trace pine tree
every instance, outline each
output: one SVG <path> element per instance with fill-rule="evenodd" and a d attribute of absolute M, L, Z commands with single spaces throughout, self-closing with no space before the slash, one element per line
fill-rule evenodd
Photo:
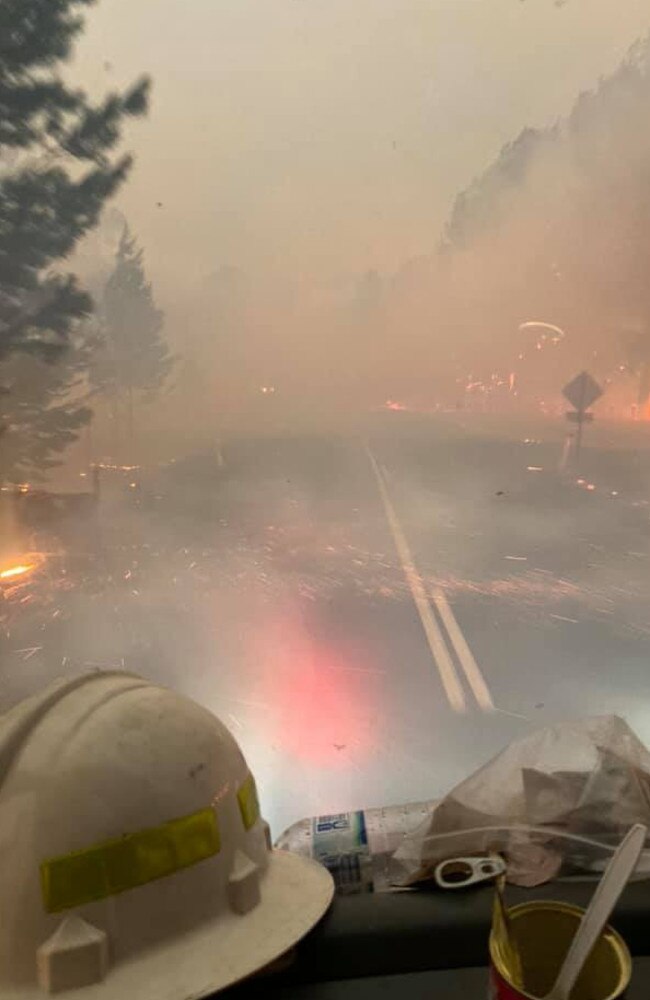
<path fill-rule="evenodd" d="M 155 305 L 151 286 L 145 275 L 142 252 L 126 224 L 116 253 L 115 266 L 106 284 L 100 311 L 103 346 L 94 359 L 91 371 L 91 379 L 95 389 L 111 402 L 115 419 L 125 418 L 130 448 L 133 444 L 134 430 L 134 405 L 137 394 L 151 401 L 161 390 L 175 363 L 162 334 L 163 314 Z"/>
<path fill-rule="evenodd" d="M 14 482 L 29 479 L 42 479 L 49 469 L 58 464 L 60 453 L 75 441 L 93 415 L 89 406 L 88 369 L 93 352 L 97 347 L 97 339 L 90 324 L 84 324 L 69 334 L 67 347 L 54 364 L 37 356 L 14 352 L 2 365 L 4 389 L 0 402 L 2 429 L 0 436 L 0 467 L 5 478 Z"/>
<path fill-rule="evenodd" d="M 80 90 L 72 89 L 59 77 L 59 66 L 69 58 L 72 44 L 84 25 L 78 11 L 95 0 L 2 0 L 0 7 L 0 363 L 0 384 L 5 383 L 2 409 L 8 426 L 21 408 L 36 421 L 38 413 L 58 400 L 58 410 L 48 410 L 51 430 L 42 439 L 41 458 L 66 446 L 88 415 L 73 406 L 64 422 L 60 392 L 69 388 L 70 364 L 76 372 L 85 361 L 80 326 L 91 310 L 92 302 L 72 275 L 61 273 L 61 264 L 88 230 L 93 228 L 106 201 L 126 178 L 131 162 L 130 156 L 113 156 L 125 117 L 142 115 L 147 105 L 148 81 L 143 79 L 124 94 L 112 93 L 96 105 Z M 28 391 L 29 403 L 17 397 L 18 387 L 27 385 L 17 373 L 16 351 L 20 353 L 35 381 Z M 41 366 L 41 362 L 63 363 L 59 372 Z M 67 348 L 75 355 L 66 362 L 63 357 Z M 37 359 L 35 368 L 26 363 Z"/>

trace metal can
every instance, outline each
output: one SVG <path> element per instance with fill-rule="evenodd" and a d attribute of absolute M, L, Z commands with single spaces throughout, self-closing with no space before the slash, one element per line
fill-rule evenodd
<path fill-rule="evenodd" d="M 547 901 L 535 901 L 508 908 L 510 930 L 520 959 L 523 985 L 518 981 L 502 937 L 493 927 L 490 937 L 490 1000 L 537 1000 L 546 996 L 552 987 L 584 912 L 581 908 L 563 902 Z M 614 929 L 607 926 L 601 934 L 578 979 L 571 995 L 571 1000 L 618 1000 L 623 997 L 631 977 L 632 963 L 629 951 L 624 941 Z"/>

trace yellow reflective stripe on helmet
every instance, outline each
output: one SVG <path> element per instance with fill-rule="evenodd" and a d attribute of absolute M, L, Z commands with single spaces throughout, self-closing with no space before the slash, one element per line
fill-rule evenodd
<path fill-rule="evenodd" d="M 243 823 L 246 830 L 250 830 L 260 816 L 260 810 L 255 782 L 252 774 L 249 774 L 240 788 L 237 794 L 239 805 Z"/>
<path fill-rule="evenodd" d="M 193 814 L 119 838 L 113 839 L 73 853 L 44 861 L 40 867 L 43 900 L 47 912 L 58 912 L 104 898 L 147 883 L 199 862 L 218 853 L 221 845 L 216 816 L 212 808 L 206 808 Z"/>

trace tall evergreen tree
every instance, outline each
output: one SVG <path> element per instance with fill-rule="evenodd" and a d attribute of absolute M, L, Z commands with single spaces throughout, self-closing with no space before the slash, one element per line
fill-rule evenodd
<path fill-rule="evenodd" d="M 69 334 L 67 346 L 54 363 L 37 356 L 14 352 L 2 364 L 4 391 L 0 400 L 2 423 L 0 438 L 0 469 L 5 478 L 14 481 L 41 478 L 59 462 L 60 453 L 75 441 L 92 416 L 87 375 L 91 357 L 97 346 L 97 337 L 91 324 L 83 324 Z"/>
<path fill-rule="evenodd" d="M 61 361 L 66 348 L 78 352 L 83 337 L 78 327 L 91 310 L 91 301 L 72 275 L 62 273 L 60 265 L 97 221 L 103 206 L 125 178 L 131 163 L 130 156 L 113 156 L 125 117 L 142 115 L 147 105 L 148 81 L 143 79 L 125 93 L 112 93 L 95 105 L 82 90 L 72 89 L 59 76 L 60 65 L 69 58 L 74 40 L 84 26 L 79 11 L 95 0 L 2 0 L 0 7 L 0 383 L 6 382 L 3 406 L 5 424 L 11 424 L 13 416 L 7 414 L 9 394 L 26 381 L 3 367 L 16 352 L 50 363 Z M 68 361 L 58 374 L 41 367 L 29 392 L 31 413 L 50 406 L 68 384 Z M 49 447 L 43 454 L 65 448 L 83 415 L 79 410 L 59 435 L 48 433 Z M 16 396 L 10 407 L 15 415 L 22 403 Z M 73 368 L 84 361 L 84 351 L 77 353 Z M 41 400 L 35 398 L 40 384 Z"/>
<path fill-rule="evenodd" d="M 151 401 L 162 388 L 175 364 L 162 333 L 164 315 L 155 305 L 151 286 L 145 275 L 142 252 L 126 224 L 116 253 L 115 266 L 106 284 L 100 311 L 103 345 L 94 360 L 91 370 L 91 379 L 95 388 L 110 401 L 116 419 L 124 418 L 130 446 L 134 435 L 134 405 L 137 395 Z"/>

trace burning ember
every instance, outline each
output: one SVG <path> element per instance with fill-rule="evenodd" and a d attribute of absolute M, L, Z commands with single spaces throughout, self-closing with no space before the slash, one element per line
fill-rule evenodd
<path fill-rule="evenodd" d="M 139 465 L 121 465 L 106 463 L 95 463 L 93 468 L 108 471 L 113 471 L 130 472 L 141 469 Z"/>

